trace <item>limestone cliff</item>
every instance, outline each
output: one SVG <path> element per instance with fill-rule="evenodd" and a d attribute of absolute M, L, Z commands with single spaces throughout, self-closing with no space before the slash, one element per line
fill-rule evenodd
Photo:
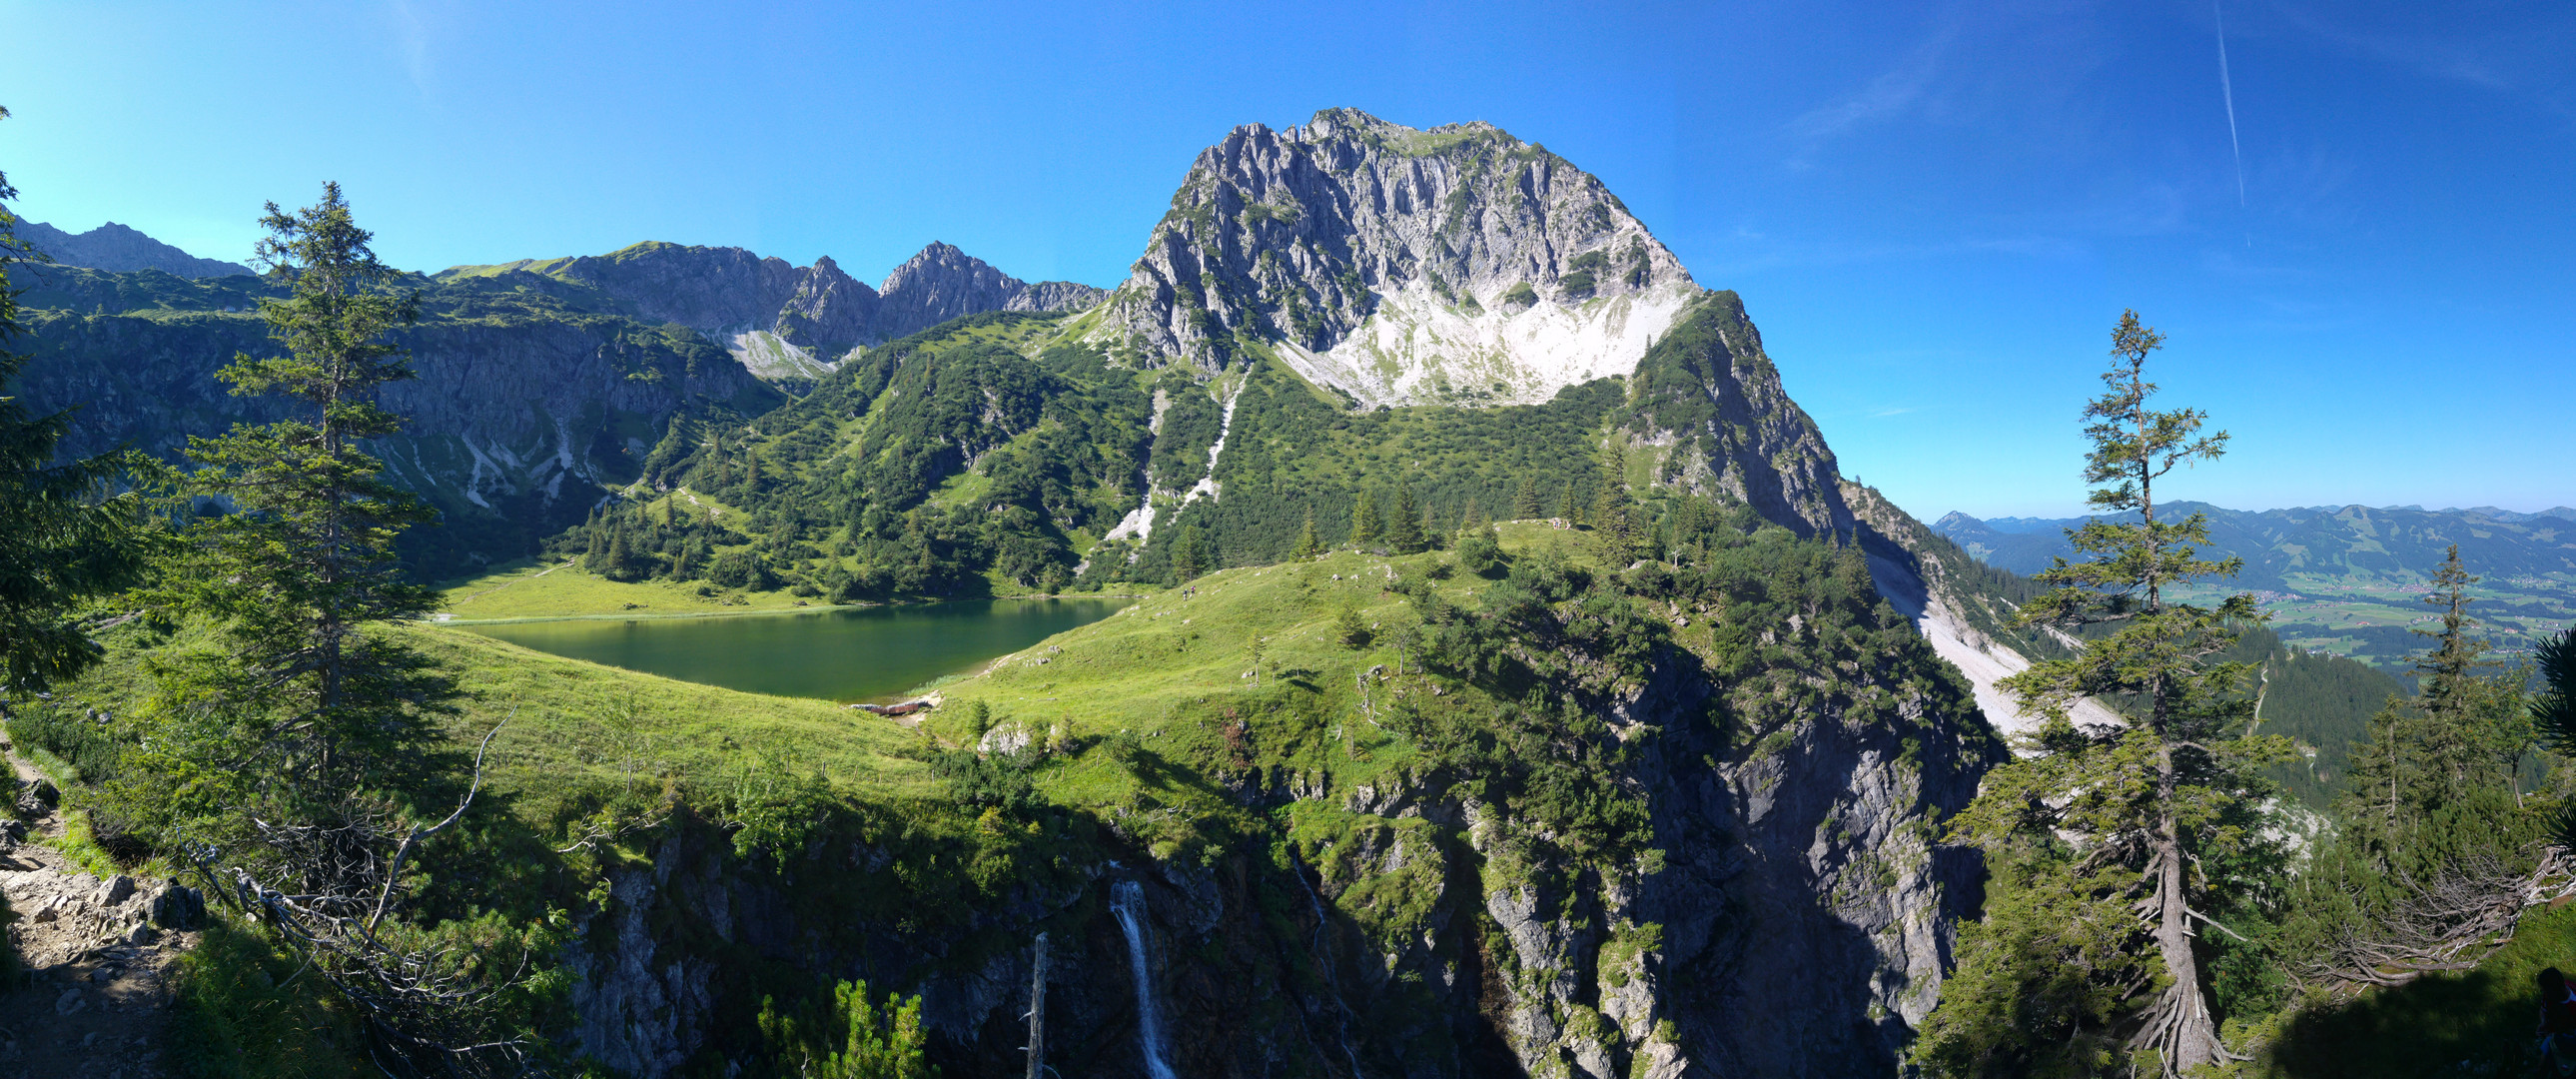
<path fill-rule="evenodd" d="M 1580 381 L 1627 372 L 1699 290 L 1675 259 L 1598 179 L 1544 149 L 1480 122 L 1416 130 L 1349 109 L 1331 109 L 1286 132 L 1246 124 L 1198 157 L 1103 320 L 1104 332 L 1126 335 L 1142 361 L 1178 356 L 1215 370 L 1239 354 L 1244 340 L 1271 344 L 1302 374 L 1362 403 L 1534 403 Z"/>
<path fill-rule="evenodd" d="M 441 572 L 525 552 L 534 539 L 574 521 L 613 486 L 631 482 L 675 415 L 758 415 L 782 399 L 728 355 L 689 333 L 574 308 L 505 280 L 484 280 L 432 289 L 422 322 L 393 335 L 409 352 L 417 378 L 386 386 L 382 402 L 406 418 L 405 431 L 374 446 L 392 477 L 426 496 L 446 513 L 446 527 L 420 532 Z M 273 398 L 235 396 L 214 374 L 240 354 L 271 355 L 277 347 L 253 307 L 275 291 L 243 277 L 191 284 L 159 274 L 103 274 L 61 270 L 26 319 L 31 362 L 11 389 L 39 410 L 76 409 L 62 452 L 83 455 L 123 445 L 173 457 L 191 435 L 217 434 L 237 422 L 265 422 L 285 414 Z"/>

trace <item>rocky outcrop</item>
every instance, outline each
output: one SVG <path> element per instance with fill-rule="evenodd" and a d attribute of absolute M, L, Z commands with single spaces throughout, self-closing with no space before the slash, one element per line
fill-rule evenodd
<path fill-rule="evenodd" d="M 72 234 L 42 222 L 20 222 L 14 230 L 17 236 L 61 265 L 122 272 L 155 270 L 186 278 L 213 278 L 254 273 L 250 267 L 239 263 L 196 257 L 177 247 L 164 243 L 127 226 L 110 221 L 85 233 Z"/>
<path fill-rule="evenodd" d="M 1854 519 L 1842 496 L 1836 459 L 1812 419 L 1788 396 L 1756 330 L 1733 291 L 1701 293 L 1636 364 L 1629 385 L 1626 431 L 1640 449 L 1653 455 L 1649 482 L 1742 499 L 1770 520 L 1804 536 L 1851 536 Z"/>
<path fill-rule="evenodd" d="M 1361 403 L 1533 403 L 1568 385 L 1631 370 L 1651 341 L 1698 291 L 1677 261 L 1596 178 L 1542 148 L 1480 122 L 1416 130 L 1349 109 L 1331 109 L 1286 132 L 1246 124 L 1198 157 L 1130 277 L 1112 296 L 1101 330 L 1150 364 L 1181 357 L 1214 371 L 1240 356 L 1245 341 L 1265 343 L 1311 381 L 1337 388 Z"/>

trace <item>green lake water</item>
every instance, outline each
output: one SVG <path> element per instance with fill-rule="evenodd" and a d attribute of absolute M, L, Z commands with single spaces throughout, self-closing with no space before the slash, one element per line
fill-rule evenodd
<path fill-rule="evenodd" d="M 569 619 L 457 626 L 544 652 L 689 681 L 758 693 L 853 702 L 884 700 L 944 675 L 970 673 L 990 660 L 1115 613 L 1131 599 L 1059 599 L 967 601 L 923 605 L 841 609 L 790 614 L 656 619 Z"/>

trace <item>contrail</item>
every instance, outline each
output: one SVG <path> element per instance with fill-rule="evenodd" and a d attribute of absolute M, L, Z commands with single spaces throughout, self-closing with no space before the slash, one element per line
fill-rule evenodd
<path fill-rule="evenodd" d="M 2223 18 L 2218 0 L 2213 0 L 2213 15 L 2217 23 L 2219 56 L 2221 63 L 2222 91 L 2230 127 L 2231 147 L 2233 152 L 2240 196 L 2240 209 L 2246 205 L 2246 192 L 2242 166 L 2241 143 L 2238 136 L 2237 125 L 2233 107 L 2232 86 L 2224 40 Z"/>

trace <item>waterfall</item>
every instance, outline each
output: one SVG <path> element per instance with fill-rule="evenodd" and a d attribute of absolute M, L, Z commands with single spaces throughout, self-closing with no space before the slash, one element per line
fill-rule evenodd
<path fill-rule="evenodd" d="M 1119 881 L 1113 887 L 1110 908 L 1120 923 L 1128 944 L 1137 1002 L 1137 1009 L 1144 1063 L 1150 1079 L 1176 1079 L 1175 1074 L 1164 1059 L 1161 1017 L 1151 988 L 1146 951 L 1145 902 L 1140 886 L 1132 881 Z"/>

